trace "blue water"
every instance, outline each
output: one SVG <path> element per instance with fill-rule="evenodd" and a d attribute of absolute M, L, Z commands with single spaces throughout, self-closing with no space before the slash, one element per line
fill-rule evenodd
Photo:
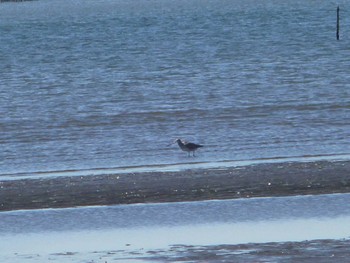
<path fill-rule="evenodd" d="M 302 262 L 311 262 L 310 258 L 304 261 L 298 259 L 305 250 L 311 249 L 309 256 L 320 258 L 319 251 L 328 251 L 327 255 L 333 253 L 342 258 L 348 258 L 348 250 L 339 244 L 339 240 L 349 239 L 350 231 L 349 221 L 350 217 L 349 193 L 328 195 L 281 197 L 175 203 L 125 205 L 97 207 L 11 211 L 0 213 L 0 243 L 1 247 L 0 256 L 1 262 L 46 262 L 50 261 L 65 262 L 92 262 L 118 261 L 125 262 L 138 262 L 138 258 L 143 259 L 139 262 L 174 262 L 174 256 L 190 258 L 180 262 L 218 262 L 207 255 L 208 249 L 219 255 L 226 251 L 232 256 L 238 253 L 244 253 L 242 262 L 257 262 L 264 256 L 270 258 L 265 262 L 276 262 L 272 257 L 281 255 L 281 249 L 272 250 L 263 246 L 267 242 L 276 242 L 273 246 L 279 246 L 279 242 L 289 242 L 287 256 Z M 251 243 L 262 243 L 252 250 L 267 251 L 265 255 L 259 254 L 252 259 L 248 252 L 235 249 L 228 251 L 219 245 L 230 244 L 248 244 Z M 322 247 L 314 247 L 309 244 L 297 244 L 297 251 L 291 249 L 293 241 L 314 240 L 319 243 L 321 239 L 327 239 Z M 213 246 L 217 247 L 202 247 L 197 260 L 191 257 L 194 246 Z M 339 248 L 344 248 L 344 252 L 338 255 Z M 152 256 L 159 260 L 146 260 Z M 123 257 L 130 261 L 122 261 Z M 235 259 L 227 262 L 236 262 Z"/>
<path fill-rule="evenodd" d="M 208 225 L 249 222 L 251 223 L 315 218 L 322 219 L 329 218 L 350 217 L 350 194 L 309 195 L 301 196 L 256 198 L 228 200 L 216 200 L 192 202 L 184 202 L 122 205 L 108 206 L 99 206 L 57 209 L 23 210 L 0 212 L 0 234 L 3 235 L 46 232 L 79 231 L 88 230 L 127 229 L 186 226 L 208 224 Z"/>
<path fill-rule="evenodd" d="M 28 172 L 117 167 L 150 164 L 172 164 L 194 162 L 204 162 L 311 155 L 350 154 L 350 49 L 350 5 L 349 1 L 260 0 L 175 0 L 40 0 L 31 2 L 0 4 L 0 146 L 0 175 Z M 196 158 L 189 158 L 175 146 L 166 146 L 177 137 L 204 144 Z M 341 41 L 335 39 L 336 4 L 341 6 Z"/>

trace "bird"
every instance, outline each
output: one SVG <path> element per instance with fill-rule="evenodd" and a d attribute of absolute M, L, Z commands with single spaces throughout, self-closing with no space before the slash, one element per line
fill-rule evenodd
<path fill-rule="evenodd" d="M 182 151 L 184 151 L 188 152 L 188 155 L 189 157 L 192 151 L 193 155 L 194 157 L 195 155 L 195 151 L 199 148 L 204 146 L 202 145 L 193 143 L 184 141 L 185 140 L 177 139 L 173 142 L 176 143 L 177 143 Z"/>

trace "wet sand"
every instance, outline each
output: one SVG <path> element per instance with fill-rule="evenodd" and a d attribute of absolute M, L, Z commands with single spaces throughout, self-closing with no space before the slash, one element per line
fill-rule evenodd
<path fill-rule="evenodd" d="M 322 263 L 335 262 L 344 263 L 349 262 L 350 253 L 349 249 L 350 239 L 342 239 L 340 240 L 317 240 L 298 242 L 284 242 L 278 243 L 274 242 L 261 244 L 254 243 L 238 245 L 191 246 L 185 245 L 177 245 L 171 246 L 167 249 L 152 250 L 134 249 L 130 246 L 126 246 L 125 249 L 121 249 L 109 251 L 95 251 L 90 253 L 68 252 L 58 253 L 46 255 L 30 254 L 17 254 L 8 258 L 8 262 L 21 262 L 30 260 L 30 262 L 40 262 L 55 261 L 64 263 L 69 262 L 136 262 L 144 263 L 157 262 L 204 262 L 211 263 L 228 262 L 245 263 L 268 262 L 289 262 L 310 263 L 317 262 Z"/>
<path fill-rule="evenodd" d="M 318 240 L 298 242 L 284 242 L 278 243 L 274 242 L 261 244 L 261 243 L 256 244 L 254 243 L 238 245 L 193 246 L 183 246 L 181 245 L 173 246 L 167 251 L 147 251 L 148 257 L 142 258 L 151 262 L 228 262 L 240 262 L 244 263 L 251 262 L 305 262 L 347 262 L 350 255 L 349 249 L 350 240 L 345 239 L 343 240 Z M 173 252 L 173 255 L 169 261 L 169 252 Z"/>
<path fill-rule="evenodd" d="M 87 176 L 62 177 L 42 179 L 26 179 L 10 181 L 0 181 L 0 211 L 23 209 L 57 208 L 81 206 L 141 203 L 149 203 L 191 201 L 217 199 L 226 199 L 273 196 L 337 193 L 350 192 L 350 161 L 320 161 L 318 162 L 294 162 L 267 164 L 260 164 L 248 166 L 214 169 L 204 169 L 186 170 L 175 172 L 152 172 Z"/>

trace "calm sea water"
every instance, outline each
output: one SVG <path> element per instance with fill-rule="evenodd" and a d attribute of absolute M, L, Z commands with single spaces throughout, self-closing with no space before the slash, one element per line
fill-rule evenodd
<path fill-rule="evenodd" d="M 349 1 L 259 0 L 98 0 L 41 0 L 21 3 L 4 3 L 0 5 L 0 147 L 0 175 L 25 172 L 117 167 L 134 165 L 243 160 L 292 156 L 350 154 L 350 5 Z M 175 146 L 166 147 L 177 137 L 204 144 L 196 158 L 189 158 Z M 336 4 L 341 6 L 341 41 L 335 39 Z"/>
<path fill-rule="evenodd" d="M 253 198 L 249 199 L 156 204 L 145 204 L 59 209 L 48 209 L 13 211 L 0 213 L 1 250 L 0 255 L 1 262 L 15 263 L 30 262 L 36 263 L 49 262 L 263 262 L 313 262 L 326 257 L 333 258 L 320 262 L 346 262 L 349 257 L 348 245 L 340 244 L 345 239 L 349 240 L 350 228 L 350 194 L 282 197 L 276 198 Z M 249 248 L 228 250 L 222 245 L 247 244 L 261 243 Z M 293 241 L 315 240 L 307 244 L 292 244 Z M 313 246 L 322 239 L 327 239 L 322 246 Z M 284 249 L 279 248 L 283 242 L 290 242 Z M 235 255 L 241 254 L 242 259 L 238 261 Z M 208 249 L 216 256 L 211 258 Z M 300 255 L 306 256 L 306 260 L 301 260 Z M 266 246 L 266 242 L 275 242 Z M 281 256 L 284 260 L 275 260 Z M 339 257 L 334 261 L 334 255 Z M 178 257 L 182 260 L 173 260 Z M 198 255 L 194 256 L 197 250 Z"/>

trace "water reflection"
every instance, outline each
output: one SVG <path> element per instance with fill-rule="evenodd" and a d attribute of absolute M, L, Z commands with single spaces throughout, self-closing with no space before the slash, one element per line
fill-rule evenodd
<path fill-rule="evenodd" d="M 70 231 L 136 228 L 157 226 L 168 227 L 198 224 L 211 224 L 251 222 L 280 220 L 316 218 L 350 216 L 350 194 L 333 194 L 331 195 L 315 195 L 303 196 L 258 198 L 227 200 L 218 200 L 194 202 L 167 203 L 155 204 L 140 204 L 58 209 L 25 210 L 0 213 L 0 234 L 31 233 L 54 231 Z"/>
<path fill-rule="evenodd" d="M 230 223 L 205 224 L 168 227 L 145 227 L 121 229 L 53 232 L 46 232 L 30 234 L 4 235 L 0 240 L 0 245 L 2 248 L 0 254 L 27 253 L 33 254 L 65 252 L 72 251 L 76 252 L 109 251 L 121 250 L 126 251 L 138 250 L 165 249 L 172 245 L 180 244 L 201 246 L 229 244 L 258 243 L 274 242 L 297 241 L 320 239 L 337 239 L 350 237 L 350 216 L 333 218 L 319 218 L 265 221 L 252 222 Z"/>
<path fill-rule="evenodd" d="M 58 253 L 70 251 L 78 252 L 118 250 L 127 251 L 137 249 L 147 250 L 165 248 L 173 244 L 192 245 L 241 244 L 245 243 L 260 242 L 300 241 L 305 240 L 350 238 L 350 194 L 335 194 L 331 195 L 302 196 L 271 198 L 258 198 L 234 200 L 154 204 L 145 204 L 79 208 L 0 212 L 0 256 L 17 253 Z"/>

